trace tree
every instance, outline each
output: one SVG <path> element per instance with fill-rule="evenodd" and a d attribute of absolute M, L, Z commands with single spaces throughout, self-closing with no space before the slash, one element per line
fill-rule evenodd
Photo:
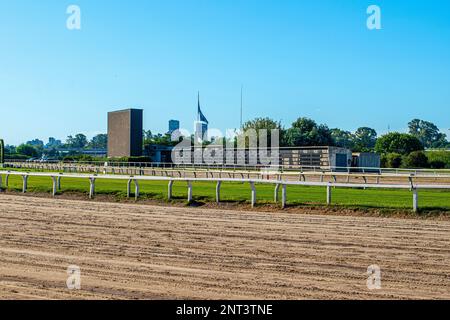
<path fill-rule="evenodd" d="M 429 148 L 439 148 L 444 147 L 449 143 L 446 139 L 446 135 L 440 132 L 438 128 L 434 123 L 418 119 L 414 119 L 408 123 L 409 133 L 414 136 L 420 140 L 424 147 Z"/>
<path fill-rule="evenodd" d="M 152 144 L 163 145 L 169 146 L 174 144 L 175 143 L 171 141 L 171 135 L 167 134 L 159 134 L 152 136 L 152 140 L 151 138 Z"/>
<path fill-rule="evenodd" d="M 274 129 L 281 129 L 281 123 L 267 117 L 265 118 L 256 118 L 252 120 L 245 122 L 243 126 L 243 131 L 245 131 L 249 129 L 253 129 L 257 130 L 264 129 L 269 130 L 267 131 Z"/>
<path fill-rule="evenodd" d="M 377 141 L 375 147 L 375 151 L 381 153 L 397 153 L 405 155 L 410 153 L 414 151 L 422 151 L 425 149 L 419 139 L 409 134 L 405 134 L 396 132 L 392 132 L 381 137 Z"/>
<path fill-rule="evenodd" d="M 265 118 L 256 118 L 252 120 L 245 122 L 242 129 L 244 134 L 246 131 L 251 130 L 255 130 L 258 137 L 258 142 L 259 144 L 260 131 L 263 130 L 267 130 L 267 146 L 270 147 L 271 145 L 271 130 L 279 130 L 279 135 L 280 141 L 278 141 L 279 146 L 282 139 L 283 130 L 281 126 L 281 123 L 267 117 Z"/>
<path fill-rule="evenodd" d="M 94 136 L 90 142 L 89 143 L 88 147 L 92 149 L 107 149 L 108 134 L 99 134 L 95 136 Z"/>
<path fill-rule="evenodd" d="M 367 152 L 372 151 L 375 146 L 377 138 L 377 133 L 374 129 L 366 127 L 360 127 L 355 131 L 354 138 L 354 151 L 359 152 Z"/>
<path fill-rule="evenodd" d="M 85 135 L 83 134 L 78 134 L 74 137 L 71 136 L 71 135 L 67 137 L 66 143 L 67 147 L 77 149 L 83 149 L 88 143 L 88 141 Z"/>
<path fill-rule="evenodd" d="M 336 128 L 330 130 L 330 133 L 334 141 L 334 145 L 345 148 L 353 149 L 354 145 L 354 137 L 352 133 L 348 131 L 341 130 L 341 129 Z"/>
<path fill-rule="evenodd" d="M 151 144 L 151 141 L 153 136 L 151 131 L 149 130 L 145 130 L 144 128 L 143 133 L 143 141 L 144 145 Z"/>
<path fill-rule="evenodd" d="M 38 157 L 39 155 L 38 150 L 34 147 L 30 145 L 26 144 L 21 144 L 21 145 L 17 147 L 16 151 L 19 155 L 20 154 L 30 157 Z"/>
<path fill-rule="evenodd" d="M 297 146 L 321 146 L 334 145 L 334 140 L 332 136 L 329 128 L 325 125 L 318 125 L 314 120 L 307 118 L 298 118 L 292 125 L 292 127 L 286 131 L 285 137 L 285 144 L 292 147 Z"/>
<path fill-rule="evenodd" d="M 392 168 L 400 168 L 403 158 L 402 160 L 402 155 L 397 153 L 389 153 L 387 154 L 382 156 L 382 165 L 383 167 Z"/>
<path fill-rule="evenodd" d="M 426 155 L 423 151 L 414 151 L 404 157 L 403 163 L 403 167 L 408 168 L 425 168 L 429 167 L 429 163 L 428 159 Z"/>

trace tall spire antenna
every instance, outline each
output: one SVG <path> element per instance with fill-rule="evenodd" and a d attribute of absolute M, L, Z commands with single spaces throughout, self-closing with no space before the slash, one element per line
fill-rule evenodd
<path fill-rule="evenodd" d="M 200 121 L 200 111 L 201 113 L 200 104 L 200 95 L 198 90 L 198 107 L 197 120 Z"/>
<path fill-rule="evenodd" d="M 241 85 L 241 99 L 240 116 L 240 127 L 242 130 L 243 126 L 243 85 Z"/>

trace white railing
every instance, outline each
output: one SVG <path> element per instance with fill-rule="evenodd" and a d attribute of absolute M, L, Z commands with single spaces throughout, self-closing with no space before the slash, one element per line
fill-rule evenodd
<path fill-rule="evenodd" d="M 72 171 L 77 173 L 87 167 L 91 168 L 93 172 L 99 172 L 105 169 L 120 169 L 124 170 L 129 169 L 166 169 L 189 170 L 199 170 L 210 171 L 214 170 L 231 171 L 260 171 L 268 168 L 282 172 L 312 172 L 321 173 L 330 172 L 365 173 L 373 173 L 405 175 L 427 175 L 442 176 L 446 175 L 450 177 L 450 169 L 435 169 L 391 168 L 357 167 L 318 166 L 283 165 L 263 166 L 265 165 L 223 164 L 180 164 L 166 163 L 144 162 L 100 162 L 96 161 L 78 162 L 46 161 L 48 162 L 29 162 L 21 160 L 15 161 L 5 161 L 4 167 L 7 168 L 47 170 L 54 168 L 60 171 Z"/>
<path fill-rule="evenodd" d="M 3 184 L 3 176 L 5 176 L 5 186 L 8 187 L 9 176 L 21 176 L 23 181 L 22 190 L 25 193 L 28 187 L 28 179 L 30 176 L 51 178 L 53 184 L 52 193 L 54 197 L 59 189 L 61 191 L 61 178 L 68 179 L 88 179 L 90 183 L 89 197 L 93 199 L 95 192 L 95 181 L 99 179 L 114 180 L 122 180 L 127 181 L 127 196 L 130 197 L 131 191 L 131 184 L 134 183 L 135 187 L 135 198 L 138 199 L 139 195 L 139 181 L 168 181 L 168 199 L 172 199 L 172 191 L 173 183 L 177 181 L 182 181 L 187 183 L 188 193 L 188 202 L 193 201 L 193 195 L 192 182 L 216 182 L 216 201 L 220 203 L 220 194 L 221 184 L 225 182 L 231 182 L 248 183 L 251 188 L 251 201 L 252 207 L 256 205 L 256 191 L 255 184 L 271 184 L 275 186 L 274 201 L 278 202 L 278 196 L 279 188 L 282 187 L 282 197 L 281 202 L 282 208 L 285 208 L 287 199 L 287 186 L 314 186 L 325 187 L 327 192 L 326 194 L 327 204 L 331 205 L 332 188 L 365 188 L 400 189 L 408 189 L 412 191 L 413 197 L 413 211 L 418 212 L 418 189 L 450 189 L 450 184 L 421 184 L 415 183 L 410 179 L 408 184 L 378 184 L 356 183 L 320 182 L 292 181 L 273 179 L 266 180 L 262 179 L 211 178 L 182 178 L 157 176 L 111 175 L 82 174 L 45 173 L 35 172 L 0 171 L 0 190 L 2 190 Z"/>

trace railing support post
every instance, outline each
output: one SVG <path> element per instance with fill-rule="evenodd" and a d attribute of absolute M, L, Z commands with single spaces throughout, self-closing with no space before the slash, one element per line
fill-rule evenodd
<path fill-rule="evenodd" d="M 57 181 L 56 177 L 53 176 L 51 177 L 52 181 L 52 196 L 55 197 L 57 192 Z"/>
<path fill-rule="evenodd" d="M 278 203 L 279 197 L 279 192 L 280 184 L 276 184 L 274 192 L 274 202 L 277 203 Z"/>
<path fill-rule="evenodd" d="M 331 205 L 332 197 L 332 191 L 331 184 L 328 184 L 327 187 L 327 205 Z"/>
<path fill-rule="evenodd" d="M 216 187 L 216 202 L 219 203 L 220 203 L 220 193 L 221 185 L 221 181 L 218 181 Z"/>
<path fill-rule="evenodd" d="M 2 176 L 0 173 L 0 193 L 3 189 L 2 182 Z"/>
<path fill-rule="evenodd" d="M 252 208 L 255 207 L 256 203 L 256 189 L 254 183 L 255 182 L 250 182 L 251 190 L 251 204 Z"/>
<path fill-rule="evenodd" d="M 57 178 L 57 188 L 60 192 L 61 190 L 61 178 L 59 175 Z"/>
<path fill-rule="evenodd" d="M 22 176 L 23 182 L 23 188 L 22 192 L 25 193 L 26 193 L 27 189 L 28 181 L 28 175 L 24 175 Z"/>
<path fill-rule="evenodd" d="M 172 195 L 173 185 L 174 181 L 172 180 L 170 180 L 168 184 L 168 200 L 170 201 L 172 199 Z"/>
<path fill-rule="evenodd" d="M 131 192 L 131 187 L 132 179 L 129 179 L 127 182 L 127 198 L 130 198 Z"/>
<path fill-rule="evenodd" d="M 137 201 L 140 195 L 140 191 L 139 184 L 137 179 L 134 180 L 135 186 L 135 200 Z"/>
<path fill-rule="evenodd" d="M 89 178 L 90 184 L 89 197 L 91 200 L 94 196 L 95 192 L 95 180 L 97 179 L 93 178 Z"/>
<path fill-rule="evenodd" d="M 413 210 L 414 212 L 418 212 L 419 211 L 418 204 L 418 192 L 417 188 L 413 188 Z"/>
<path fill-rule="evenodd" d="M 5 188 L 8 188 L 9 186 L 9 174 L 6 174 L 5 179 Z"/>
<path fill-rule="evenodd" d="M 284 183 L 282 186 L 282 208 L 284 209 L 286 208 L 287 196 L 287 191 L 286 189 L 287 187 Z"/>
<path fill-rule="evenodd" d="M 188 188 L 188 203 L 191 203 L 193 199 L 193 197 L 192 182 L 190 181 L 187 182 Z"/>

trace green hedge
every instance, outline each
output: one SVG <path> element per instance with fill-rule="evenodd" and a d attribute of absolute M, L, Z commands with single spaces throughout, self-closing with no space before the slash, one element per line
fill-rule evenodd
<path fill-rule="evenodd" d="M 442 150 L 443 151 L 430 151 L 426 152 L 430 165 L 431 166 L 439 167 L 435 169 L 441 169 L 443 168 L 450 169 L 450 151 L 446 151 Z"/>

